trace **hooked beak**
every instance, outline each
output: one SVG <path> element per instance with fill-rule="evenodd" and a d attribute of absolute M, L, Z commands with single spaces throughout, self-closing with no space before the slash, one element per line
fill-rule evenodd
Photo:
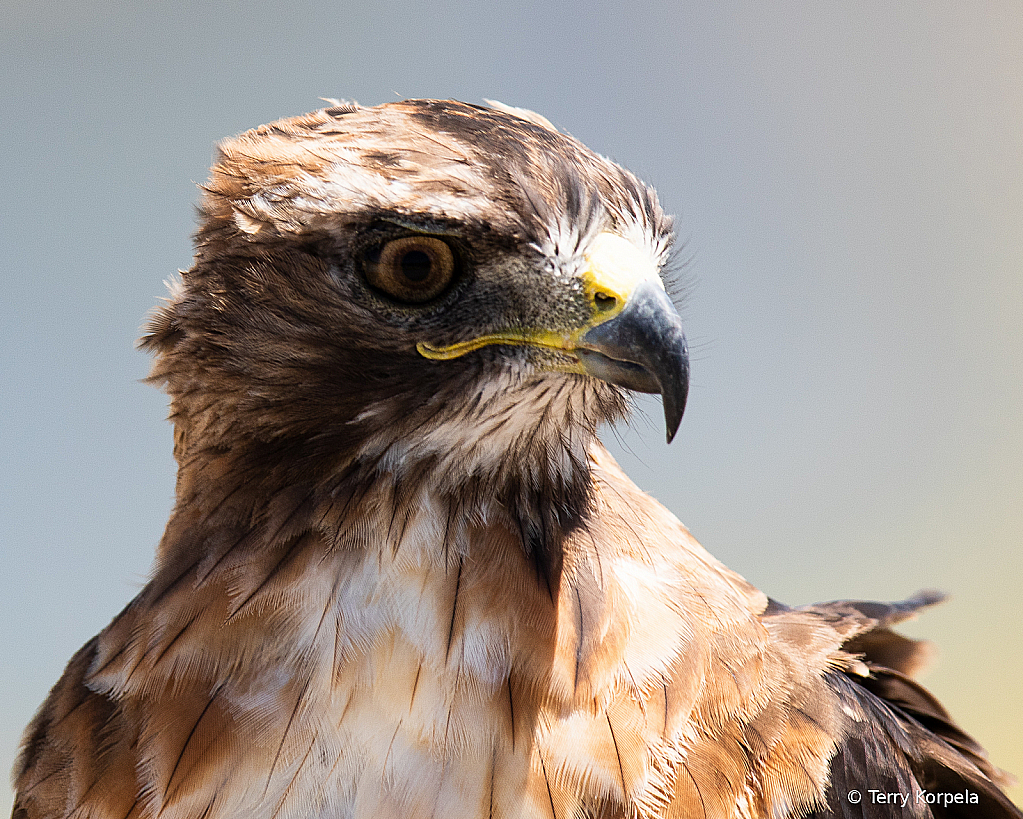
<path fill-rule="evenodd" d="M 678 313 L 663 289 L 649 280 L 643 280 L 633 288 L 621 312 L 587 331 L 580 339 L 575 352 L 588 374 L 630 390 L 661 394 L 665 417 L 667 442 L 671 443 L 681 422 L 687 399 L 689 380 L 689 365 L 687 344 Z"/>

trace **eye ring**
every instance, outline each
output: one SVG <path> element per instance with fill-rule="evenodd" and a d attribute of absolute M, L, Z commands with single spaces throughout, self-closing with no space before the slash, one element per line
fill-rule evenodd
<path fill-rule="evenodd" d="M 370 286 L 401 302 L 415 304 L 427 302 L 440 294 L 452 280 L 455 270 L 455 260 L 451 249 L 447 243 L 435 237 L 418 235 L 391 240 L 367 254 L 364 261 L 366 279 Z"/>

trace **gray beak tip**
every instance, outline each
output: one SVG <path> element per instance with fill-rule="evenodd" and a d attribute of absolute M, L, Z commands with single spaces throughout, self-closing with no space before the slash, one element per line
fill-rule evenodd
<path fill-rule="evenodd" d="M 667 443 L 671 443 L 679 429 L 687 401 L 689 376 L 688 357 L 684 351 L 685 360 L 684 375 L 661 391 L 665 417 Z"/>

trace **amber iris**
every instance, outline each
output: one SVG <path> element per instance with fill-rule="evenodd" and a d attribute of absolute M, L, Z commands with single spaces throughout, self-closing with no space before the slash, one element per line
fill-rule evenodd
<path fill-rule="evenodd" d="M 451 248 L 443 240 L 428 236 L 409 236 L 389 241 L 366 256 L 365 265 L 366 279 L 371 286 L 397 301 L 416 304 L 428 301 L 439 295 L 447 286 L 453 277 L 455 265 Z"/>

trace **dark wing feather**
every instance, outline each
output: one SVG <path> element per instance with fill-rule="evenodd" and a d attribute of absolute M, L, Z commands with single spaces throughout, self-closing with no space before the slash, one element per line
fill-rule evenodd
<path fill-rule="evenodd" d="M 929 592 L 899 604 L 882 604 L 845 601 L 802 608 L 834 623 L 840 632 L 848 628 L 844 650 L 860 655 L 869 674 L 831 672 L 827 679 L 849 718 L 831 762 L 831 776 L 823 807 L 810 815 L 810 819 L 890 819 L 894 817 L 920 819 L 1023 819 L 1022 813 L 999 788 L 1009 779 L 991 764 L 981 746 L 956 725 L 948 713 L 929 692 L 906 675 L 918 667 L 925 652 L 923 645 L 891 631 L 888 626 L 912 616 L 915 611 L 942 598 Z M 963 794 L 963 804 L 929 802 L 927 794 L 958 794 Z M 884 801 L 870 792 L 910 795 L 906 804 Z M 860 801 L 848 799 L 852 791 L 859 792 Z"/>

